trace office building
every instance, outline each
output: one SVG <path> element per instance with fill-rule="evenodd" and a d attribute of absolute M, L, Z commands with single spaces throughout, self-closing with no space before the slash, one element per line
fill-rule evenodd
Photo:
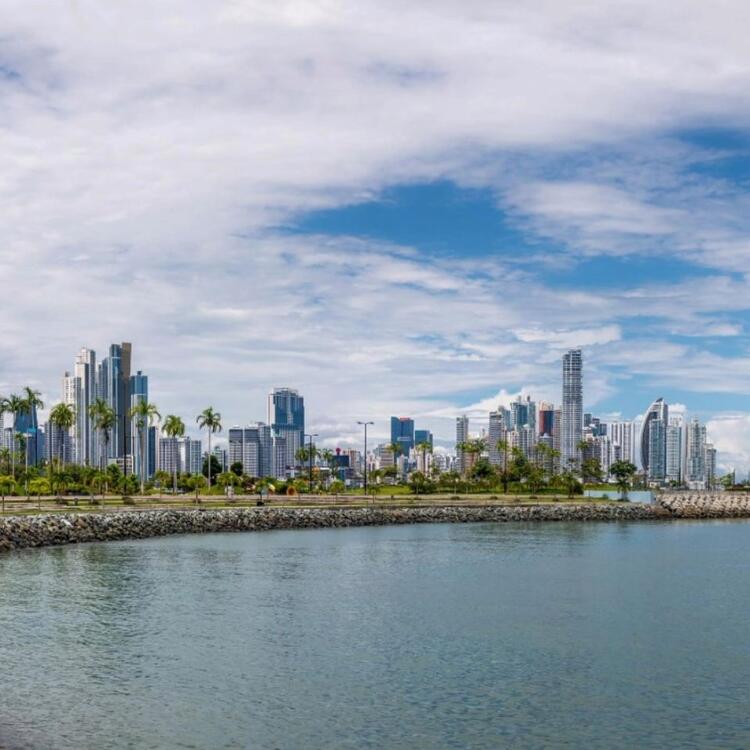
<path fill-rule="evenodd" d="M 297 453 L 304 443 L 305 422 L 304 405 L 304 399 L 297 391 L 289 388 L 275 388 L 268 397 L 268 420 L 274 440 L 279 439 L 284 440 L 275 449 L 275 456 L 277 464 L 275 468 L 276 476 L 284 476 L 280 473 L 282 463 L 284 474 L 289 470 L 293 470 L 298 464 Z M 284 446 L 285 453 L 282 458 L 280 451 L 280 445 Z"/>
<path fill-rule="evenodd" d="M 390 424 L 390 429 L 391 443 L 400 445 L 400 450 L 399 455 L 408 457 L 411 449 L 415 446 L 415 439 L 414 420 L 407 417 L 391 417 Z"/>
<path fill-rule="evenodd" d="M 683 419 L 681 415 L 674 415 L 669 417 L 666 438 L 666 481 L 672 483 L 681 484 L 683 480 L 683 455 L 684 451 L 683 428 Z"/>
<path fill-rule="evenodd" d="M 469 418 L 465 415 L 456 418 L 456 445 L 457 467 L 458 472 L 462 474 L 466 473 L 467 469 L 467 461 L 469 454 L 463 450 L 460 446 L 469 440 Z"/>
<path fill-rule="evenodd" d="M 423 444 L 429 444 L 431 448 L 434 447 L 434 440 L 432 432 L 428 430 L 420 429 L 422 430 L 414 430 L 414 441 L 416 446 Z"/>
<path fill-rule="evenodd" d="M 641 427 L 639 446 L 641 466 L 648 479 L 655 482 L 663 481 L 666 477 L 666 433 L 669 420 L 668 406 L 663 398 L 659 398 L 648 408 Z"/>
<path fill-rule="evenodd" d="M 562 403 L 561 426 L 561 459 L 563 468 L 578 461 L 578 445 L 583 436 L 583 358 L 581 349 L 575 349 L 567 352 L 563 357 L 562 370 Z"/>

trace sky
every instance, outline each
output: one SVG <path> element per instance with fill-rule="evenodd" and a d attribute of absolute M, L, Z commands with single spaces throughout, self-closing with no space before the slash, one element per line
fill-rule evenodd
<path fill-rule="evenodd" d="M 133 341 L 135 367 L 149 374 L 151 398 L 163 413 L 178 413 L 189 423 L 208 404 L 221 411 L 225 426 L 266 418 L 266 395 L 273 386 L 297 387 L 305 396 L 308 426 L 326 446 L 356 446 L 361 439 L 356 420 L 373 419 L 375 439 L 386 436 L 390 415 L 410 415 L 446 446 L 454 439 L 454 416 L 467 412 L 478 432 L 490 408 L 521 393 L 559 403 L 562 353 L 571 346 L 585 350 L 585 409 L 606 418 L 634 418 L 659 395 L 706 421 L 723 469 L 750 470 L 750 192 L 750 50 L 746 38 L 750 7 L 742 1 L 664 3 L 587 1 L 371 0 L 239 0 L 102 3 L 74 0 L 53 5 L 5 0 L 0 42 L 0 394 L 28 385 L 41 389 L 48 406 L 61 399 L 61 377 L 83 345 L 103 355 L 110 342 Z"/>

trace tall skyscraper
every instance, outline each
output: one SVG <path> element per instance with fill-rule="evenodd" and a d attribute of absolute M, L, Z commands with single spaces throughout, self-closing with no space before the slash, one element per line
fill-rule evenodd
<path fill-rule="evenodd" d="M 698 419 L 694 417 L 687 426 L 686 478 L 689 488 L 702 489 L 706 487 L 707 480 L 706 461 L 706 427 L 700 423 Z"/>
<path fill-rule="evenodd" d="M 683 424 L 683 420 L 682 415 L 674 415 L 669 417 L 666 438 L 666 480 L 669 482 L 681 483 L 683 480 L 683 455 L 684 451 Z"/>
<path fill-rule="evenodd" d="M 129 433 L 132 437 L 129 447 L 128 453 L 133 456 L 134 473 L 140 477 L 144 469 L 142 463 L 146 462 L 145 472 L 146 477 L 150 476 L 149 445 L 149 425 L 146 421 L 139 429 L 138 418 L 128 416 L 130 411 L 140 403 L 148 403 L 148 377 L 140 371 L 130 377 L 128 391 L 130 402 L 127 412 L 129 425 Z"/>
<path fill-rule="evenodd" d="M 578 445 L 583 436 L 583 358 L 581 349 L 575 349 L 567 352 L 563 357 L 562 378 L 561 450 L 561 460 L 564 469 L 572 462 L 577 462 L 578 454 Z"/>
<path fill-rule="evenodd" d="M 305 423 L 304 400 L 298 391 L 288 388 L 274 388 L 268 397 L 268 423 L 271 427 L 273 439 L 282 439 L 285 452 L 283 461 L 285 469 L 293 469 L 299 463 L 296 457 L 298 451 L 304 442 Z M 281 460 L 281 452 L 275 452 L 276 460 Z M 281 467 L 277 465 L 276 470 L 277 476 L 284 475 L 278 473 Z"/>
<path fill-rule="evenodd" d="M 456 443 L 457 469 L 460 473 L 464 473 L 467 469 L 466 453 L 460 447 L 460 445 L 467 442 L 469 438 L 469 418 L 465 414 L 456 419 Z"/>
<path fill-rule="evenodd" d="M 663 398 L 658 398 L 649 408 L 641 426 L 639 445 L 641 467 L 648 478 L 653 481 L 663 481 L 666 476 L 666 436 L 669 419 L 668 406 Z M 651 433 L 655 433 L 654 438 Z"/>
<path fill-rule="evenodd" d="M 390 432 L 391 438 L 390 442 L 399 444 L 401 448 L 399 455 L 408 457 L 411 449 L 415 446 L 414 420 L 407 417 L 391 417 L 390 424 Z"/>
<path fill-rule="evenodd" d="M 488 439 L 488 458 L 491 465 L 500 467 L 505 464 L 506 458 L 503 451 L 498 448 L 498 443 L 502 441 L 507 441 L 508 426 L 505 417 L 506 412 L 503 410 L 489 412 Z"/>
<path fill-rule="evenodd" d="M 612 446 L 617 449 L 617 454 L 612 460 L 621 460 L 635 464 L 634 447 L 634 427 L 632 422 L 621 421 L 623 422 L 613 422 L 608 424 L 608 434 L 610 438 Z"/>
<path fill-rule="evenodd" d="M 99 397 L 103 398 L 114 411 L 116 419 L 109 443 L 109 459 L 121 459 L 131 455 L 130 446 L 132 438 L 130 421 L 128 414 L 131 405 L 130 388 L 132 348 L 130 343 L 124 342 L 120 344 L 112 344 L 109 348 L 108 356 L 104 358 L 98 368 L 97 389 Z"/>

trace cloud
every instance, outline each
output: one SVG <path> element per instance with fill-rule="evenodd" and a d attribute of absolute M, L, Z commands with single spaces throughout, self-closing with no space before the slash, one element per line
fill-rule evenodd
<path fill-rule="evenodd" d="M 189 415 L 214 402 L 231 422 L 263 418 L 266 390 L 281 382 L 299 386 L 306 394 L 310 418 L 328 426 L 330 440 L 359 418 L 411 412 L 433 420 L 445 440 L 453 433 L 447 415 L 471 400 L 479 413 L 484 397 L 536 383 L 534 396 L 557 393 L 560 349 L 579 343 L 587 347 L 587 397 L 593 404 L 615 394 L 624 371 L 704 391 L 746 392 L 750 376 L 745 357 L 718 356 L 670 341 L 668 331 L 686 331 L 705 318 L 704 336 L 735 335 L 743 326 L 718 314 L 747 310 L 748 282 L 735 274 L 750 271 L 743 192 L 720 180 L 692 178 L 677 164 L 718 158 L 704 149 L 676 145 L 674 131 L 710 121 L 747 127 L 748 54 L 740 2 L 717 9 L 695 1 L 672 7 L 639 1 L 628 4 L 437 2 L 252 1 L 98 4 L 88 1 L 51 7 L 11 0 L 5 14 L 0 74 L 0 266 L 6 303 L 0 323 L 0 386 L 5 392 L 30 381 L 51 401 L 59 396 L 61 376 L 79 347 L 130 339 L 161 410 Z M 554 239 L 553 255 L 656 253 L 684 257 L 722 272 L 690 283 L 646 283 L 561 290 L 542 282 L 533 263 L 514 265 L 521 253 L 466 259 L 356 238 L 290 237 L 280 229 L 307 211 L 362 201 L 391 185 L 437 179 L 492 189 L 527 237 Z M 657 335 L 632 337 L 626 323 L 635 315 L 652 316 Z"/>

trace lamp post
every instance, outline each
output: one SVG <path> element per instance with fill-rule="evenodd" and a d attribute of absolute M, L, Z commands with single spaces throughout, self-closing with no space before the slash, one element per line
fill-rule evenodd
<path fill-rule="evenodd" d="M 357 425 L 363 426 L 364 430 L 364 493 L 367 498 L 367 491 L 368 487 L 367 480 L 367 429 L 369 425 L 374 425 L 374 422 L 370 421 L 357 421 Z"/>
<path fill-rule="evenodd" d="M 313 434 L 305 434 L 304 436 L 309 438 L 308 445 L 309 476 L 309 492 L 312 496 L 312 473 L 313 451 L 313 446 L 312 439 L 319 434 L 315 433 Z"/>

